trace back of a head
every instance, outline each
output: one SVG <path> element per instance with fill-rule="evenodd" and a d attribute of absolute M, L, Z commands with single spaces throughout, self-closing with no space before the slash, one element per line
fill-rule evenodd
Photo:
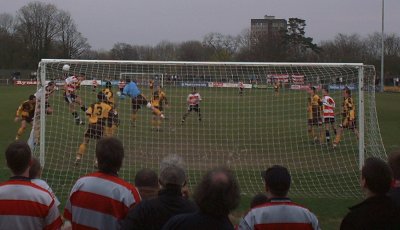
<path fill-rule="evenodd" d="M 40 176 L 41 169 L 41 165 L 39 160 L 35 157 L 32 157 L 32 161 L 31 166 L 29 170 L 29 177 L 33 179 L 34 178 L 36 178 Z"/>
<path fill-rule="evenodd" d="M 136 187 L 145 187 L 158 188 L 159 184 L 158 183 L 158 178 L 157 173 L 153 170 L 145 168 L 137 172 L 135 176 L 135 182 L 134 182 Z"/>
<path fill-rule="evenodd" d="M 396 180 L 400 180 L 400 150 L 397 150 L 391 154 L 389 158 L 388 163 L 391 169 L 393 174 L 393 178 Z"/>
<path fill-rule="evenodd" d="M 165 187 L 169 185 L 175 185 L 182 186 L 185 184 L 186 180 L 186 171 L 182 158 L 179 157 L 175 155 L 173 155 L 163 159 L 160 164 L 159 181 L 162 186 Z"/>
<path fill-rule="evenodd" d="M 98 161 L 98 167 L 100 171 L 107 173 L 117 173 L 121 167 L 124 156 L 124 151 L 122 143 L 120 140 L 114 137 L 106 137 L 101 139 L 97 142 L 96 149 L 96 157 Z"/>
<path fill-rule="evenodd" d="M 217 168 L 210 171 L 205 174 L 200 182 L 197 187 L 194 194 L 194 199 L 198 206 L 201 211 L 207 214 L 214 216 L 226 216 L 239 205 L 240 199 L 240 190 L 236 179 L 232 171 L 226 168 Z"/>
<path fill-rule="evenodd" d="M 265 183 L 269 190 L 272 195 L 278 197 L 283 197 L 287 196 L 287 194 L 290 188 L 291 181 L 291 177 L 289 171 L 284 167 L 279 165 L 275 165 L 262 172 L 262 176 L 264 179 Z"/>
<path fill-rule="evenodd" d="M 6 148 L 5 154 L 7 165 L 10 169 L 14 175 L 22 175 L 29 166 L 32 157 L 31 150 L 27 143 L 22 141 L 17 141 L 12 143 Z"/>
<path fill-rule="evenodd" d="M 362 169 L 362 179 L 365 179 L 365 183 L 368 190 L 377 195 L 383 195 L 387 193 L 390 189 L 391 184 L 392 180 L 392 173 L 390 168 L 388 164 L 384 161 L 378 158 L 374 157 L 369 157 L 371 158 L 366 159 L 365 163 Z"/>

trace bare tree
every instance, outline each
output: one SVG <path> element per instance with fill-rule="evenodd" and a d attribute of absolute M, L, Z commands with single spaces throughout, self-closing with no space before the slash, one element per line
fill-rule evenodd
<path fill-rule="evenodd" d="M 61 55 L 62 58 L 79 58 L 85 52 L 90 49 L 90 45 L 88 43 L 86 38 L 84 38 L 80 32 L 78 32 L 75 24 L 70 14 L 64 11 L 60 10 L 57 19 L 58 19 L 58 23 L 60 27 L 59 41 L 62 52 Z"/>
<path fill-rule="evenodd" d="M 1 15 L 0 13 L 0 32 L 4 32 L 6 33 L 13 34 L 14 30 L 14 17 L 10 14 L 6 13 L 2 13 Z"/>
<path fill-rule="evenodd" d="M 58 23 L 58 11 L 56 7 L 51 4 L 47 4 L 40 2 L 31 2 L 21 8 L 17 13 L 16 20 L 17 18 L 17 32 L 18 36 L 23 42 L 27 47 L 29 53 L 32 59 L 36 64 L 39 60 L 44 57 L 48 57 L 53 44 L 60 31 L 60 27 Z"/>

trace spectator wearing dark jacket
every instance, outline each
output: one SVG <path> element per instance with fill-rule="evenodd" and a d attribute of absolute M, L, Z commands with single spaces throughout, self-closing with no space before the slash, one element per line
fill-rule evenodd
<path fill-rule="evenodd" d="M 145 168 L 138 171 L 135 176 L 135 185 L 136 187 L 139 191 L 140 195 L 143 200 L 152 199 L 156 197 L 159 191 L 158 175 L 157 174 L 154 170 Z"/>
<path fill-rule="evenodd" d="M 208 172 L 203 178 L 197 188 L 194 194 L 195 203 L 199 206 L 200 212 L 178 215 L 172 218 L 164 225 L 163 230 L 234 230 L 233 226 L 228 217 L 229 213 L 238 206 L 240 199 L 240 192 L 238 184 L 234 176 L 232 171 L 224 168 L 218 168 Z"/>
<path fill-rule="evenodd" d="M 383 160 L 372 157 L 366 160 L 361 173 L 361 186 L 366 195 L 366 199 L 362 202 L 350 208 L 350 212 L 343 218 L 340 228 L 342 230 L 350 229 L 355 230 L 359 229 L 365 230 L 372 229 L 370 230 L 382 229 L 389 230 L 400 229 L 400 212 L 390 198 L 386 195 L 390 188 L 392 179 L 392 175 L 391 170 L 388 165 Z"/>
<path fill-rule="evenodd" d="M 166 222 L 173 216 L 178 214 L 194 212 L 197 210 L 194 203 L 182 197 L 181 189 L 186 183 L 186 173 L 181 158 L 173 156 L 165 159 L 160 163 L 159 181 L 161 188 L 156 198 L 145 200 L 130 210 L 127 216 L 121 225 L 121 229 L 136 229 L 141 230 L 152 229 L 161 229 Z"/>
<path fill-rule="evenodd" d="M 400 149 L 396 152 L 392 153 L 390 157 L 388 162 L 393 174 L 393 179 L 391 188 L 388 194 L 390 198 L 394 201 L 398 208 L 400 208 Z"/>

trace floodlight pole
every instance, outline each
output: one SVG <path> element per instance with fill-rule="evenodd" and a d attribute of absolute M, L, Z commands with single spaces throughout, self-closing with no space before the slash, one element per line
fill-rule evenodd
<path fill-rule="evenodd" d="M 380 92 L 384 92 L 384 0 L 382 0 L 382 25 L 381 42 L 381 73 L 380 88 Z"/>

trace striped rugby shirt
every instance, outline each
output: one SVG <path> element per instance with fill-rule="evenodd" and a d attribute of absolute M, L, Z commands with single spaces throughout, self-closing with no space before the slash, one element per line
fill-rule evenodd
<path fill-rule="evenodd" d="M 307 209 L 297 204 L 293 203 L 290 199 L 286 198 L 281 198 L 279 199 L 275 198 L 266 203 L 251 209 L 240 223 L 238 227 L 239 230 L 245 230 L 250 229 L 261 230 L 265 229 L 272 230 L 319 230 L 320 228 L 318 220 L 314 214 Z"/>
<path fill-rule="evenodd" d="M 48 191 L 33 183 L 28 178 L 20 176 L 10 177 L 10 180 L 0 184 L 0 229 L 40 229 L 49 230 L 58 229 L 61 227 L 62 223 L 61 217 L 58 209 L 52 196 Z"/>
<path fill-rule="evenodd" d="M 73 229 L 99 229 L 109 230 L 118 229 L 119 225 L 119 221 L 123 219 L 127 214 L 130 208 L 137 204 L 141 199 L 137 189 L 132 185 L 115 175 L 108 174 L 101 172 L 95 172 L 78 179 L 72 189 L 64 211 L 64 217 L 72 222 Z"/>

